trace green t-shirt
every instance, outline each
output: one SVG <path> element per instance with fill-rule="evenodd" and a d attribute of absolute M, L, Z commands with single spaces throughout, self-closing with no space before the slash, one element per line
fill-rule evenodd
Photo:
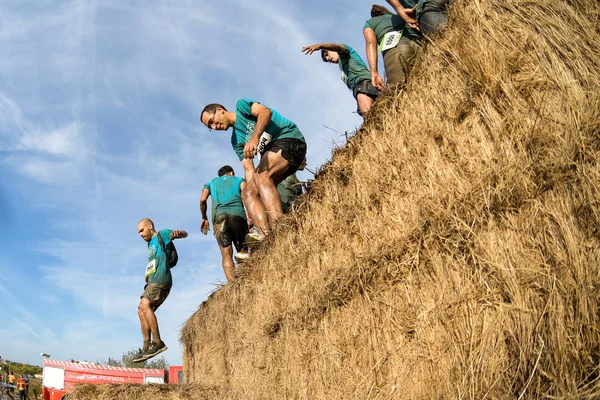
<path fill-rule="evenodd" d="M 277 187 L 280 196 L 283 212 L 287 212 L 290 208 L 292 203 L 298 196 L 302 194 L 302 188 L 295 174 L 292 174 L 280 183 Z"/>
<path fill-rule="evenodd" d="M 251 108 L 254 103 L 260 104 L 260 102 L 248 99 L 241 99 L 237 101 L 235 113 L 236 115 L 236 121 L 233 127 L 231 142 L 234 150 L 238 156 L 240 161 L 244 159 L 243 151 L 245 146 L 251 138 L 256 125 L 257 119 L 251 112 Z M 272 108 L 268 107 L 272 113 L 271 120 L 268 124 L 265 132 L 271 135 L 271 142 L 280 139 L 288 138 L 295 139 L 305 142 L 304 136 L 301 133 L 295 123 L 285 118 Z"/>
<path fill-rule="evenodd" d="M 415 30 L 409 27 L 399 15 L 395 14 L 388 14 L 376 17 L 367 20 L 362 30 L 369 28 L 373 30 L 376 36 L 378 45 L 380 44 L 384 36 L 389 32 L 394 31 L 402 33 L 402 37 L 406 37 L 412 40 L 420 39 L 420 34 Z"/>
<path fill-rule="evenodd" d="M 344 44 L 347 50 L 345 53 L 339 53 L 339 60 L 338 64 L 339 68 L 342 73 L 342 79 L 347 86 L 352 91 L 354 91 L 355 86 L 364 80 L 371 80 L 371 75 L 366 65 L 358 53 L 350 46 Z"/>
<path fill-rule="evenodd" d="M 419 0 L 417 6 L 415 13 L 415 19 L 418 20 L 423 10 L 423 8 L 425 4 L 428 0 Z"/>
<path fill-rule="evenodd" d="M 239 216 L 246 219 L 246 215 L 241 197 L 241 190 L 240 186 L 244 179 L 240 177 L 224 175 L 220 177 L 215 178 L 204 185 L 204 189 L 208 190 L 212 199 L 212 217 L 213 225 L 217 216 L 221 214 L 230 214 Z"/>
<path fill-rule="evenodd" d="M 168 243 L 171 242 L 171 237 L 172 230 L 165 229 L 159 231 L 151 240 L 148 244 L 149 258 L 148 256 L 149 261 L 146 268 L 146 276 L 148 276 L 148 283 L 154 283 L 162 286 L 171 287 L 172 285 L 172 278 L 170 270 L 167 265 L 166 256 L 162 249 L 158 240 L 158 235 L 161 235 L 166 249 Z"/>

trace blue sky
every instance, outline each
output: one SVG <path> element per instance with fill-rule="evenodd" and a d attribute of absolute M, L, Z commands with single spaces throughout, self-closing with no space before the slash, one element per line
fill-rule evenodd
<path fill-rule="evenodd" d="M 297 123 L 307 139 L 309 167 L 314 168 L 329 159 L 334 143 L 343 145 L 343 139 L 324 125 L 341 132 L 354 130 L 361 123 L 353 97 L 340 80 L 338 67 L 321 62 L 319 55 L 303 56 L 301 46 L 328 41 L 348 43 L 365 58 L 362 27 L 369 14 L 371 3 L 339 0 L 249 1 L 108 1 L 4 0 L 0 3 L 0 218 L 4 230 L 0 274 L 0 355 L 11 360 L 40 364 L 42 351 L 57 359 L 105 360 L 141 345 L 137 306 L 144 282 L 147 248 L 135 229 L 142 217 L 151 217 L 158 228 L 185 229 L 191 236 L 176 243 L 180 255 L 171 295 L 157 313 L 162 335 L 170 349 L 163 355 L 173 365 L 182 363 L 178 340 L 180 327 L 224 278 L 215 237 L 201 235 L 198 203 L 203 184 L 214 177 L 219 167 L 230 163 L 239 175 L 243 170 L 229 143 L 230 132 L 209 132 L 199 121 L 199 112 L 207 103 L 218 102 L 233 108 L 237 99 L 247 97 L 261 101 Z M 300 179 L 311 178 L 307 172 L 299 174 Z"/>

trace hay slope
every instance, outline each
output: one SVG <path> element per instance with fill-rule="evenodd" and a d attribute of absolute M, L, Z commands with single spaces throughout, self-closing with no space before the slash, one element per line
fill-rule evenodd
<path fill-rule="evenodd" d="M 181 334 L 187 380 L 224 388 L 231 399 L 375 399 L 599 397 L 600 205 L 600 66 L 599 3 L 595 0 L 468 0 L 455 3 L 450 29 L 420 58 L 407 89 L 378 101 L 370 119 L 344 149 L 337 151 L 291 216 L 287 216 L 274 236 L 244 270 L 243 278 L 213 294 L 186 323 Z"/>
<path fill-rule="evenodd" d="M 344 149 L 339 149 L 291 215 L 286 216 L 277 232 L 243 271 L 244 277 L 213 294 L 186 323 L 181 335 L 188 386 L 82 386 L 71 399 L 301 399 L 598 398 L 600 394 L 600 291 L 600 26 L 600 3 L 594 0 L 458 0 L 451 14 L 452 25 L 445 35 L 427 48 L 405 90 L 380 99 L 370 119 Z"/>
<path fill-rule="evenodd" d="M 207 387 L 196 384 L 183 384 L 161 385 L 151 384 L 147 385 L 131 384 L 109 384 L 105 385 L 77 385 L 75 390 L 68 398 L 68 400 L 92 400 L 96 399 L 101 400 L 113 399 L 118 400 L 137 400 L 141 399 L 156 400 L 211 400 L 222 398 L 223 394 L 216 388 Z"/>

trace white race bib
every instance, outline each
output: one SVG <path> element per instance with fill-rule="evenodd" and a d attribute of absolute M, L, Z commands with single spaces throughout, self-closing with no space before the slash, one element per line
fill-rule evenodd
<path fill-rule="evenodd" d="M 266 146 L 271 142 L 272 137 L 269 133 L 265 132 L 262 132 L 264 133 L 260 136 L 257 148 L 257 152 L 260 160 L 261 155 L 264 151 Z"/>
<path fill-rule="evenodd" d="M 402 36 L 402 32 L 392 31 L 387 33 L 386 33 L 382 39 L 379 46 L 379 50 L 382 52 L 390 49 L 396 47 L 399 41 Z"/>
<path fill-rule="evenodd" d="M 156 259 L 154 259 L 147 264 L 145 275 L 146 277 L 152 274 L 156 271 Z"/>

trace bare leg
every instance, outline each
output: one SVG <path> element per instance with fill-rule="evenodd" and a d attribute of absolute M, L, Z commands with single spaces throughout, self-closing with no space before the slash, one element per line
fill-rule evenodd
<path fill-rule="evenodd" d="M 233 256 L 233 247 L 232 245 L 225 247 L 219 246 L 222 257 L 222 265 L 228 282 L 231 282 L 235 277 L 235 268 L 232 256 Z"/>
<path fill-rule="evenodd" d="M 277 220 L 283 213 L 280 196 L 276 186 L 283 180 L 283 175 L 289 166 L 289 162 L 285 160 L 280 151 L 276 153 L 272 152 L 266 152 L 261 159 L 253 178 L 256 182 L 262 203 L 268 215 L 271 229 L 274 229 Z"/>
<path fill-rule="evenodd" d="M 140 308 L 146 320 L 152 335 L 152 339 L 155 343 L 159 343 L 161 341 L 158 324 L 154 311 L 151 309 L 149 300 L 143 297 L 140 302 Z"/>
<path fill-rule="evenodd" d="M 142 310 L 142 300 L 148 300 L 143 297 L 140 301 L 140 304 L 138 308 L 138 314 L 140 321 L 143 338 L 143 346 L 142 351 L 148 350 L 150 344 L 151 336 L 151 331 L 150 327 Z"/>
<path fill-rule="evenodd" d="M 255 173 L 251 181 L 247 183 L 242 193 L 242 199 L 246 207 L 249 212 L 255 227 L 263 235 L 268 234 L 268 224 L 267 217 L 264 206 L 259 196 L 259 191 L 256 182 L 256 175 Z"/>
<path fill-rule="evenodd" d="M 374 102 L 372 98 L 365 94 L 361 93 L 360 92 L 357 96 L 357 101 L 359 110 L 359 114 L 364 118 L 365 118 L 371 107 Z"/>

